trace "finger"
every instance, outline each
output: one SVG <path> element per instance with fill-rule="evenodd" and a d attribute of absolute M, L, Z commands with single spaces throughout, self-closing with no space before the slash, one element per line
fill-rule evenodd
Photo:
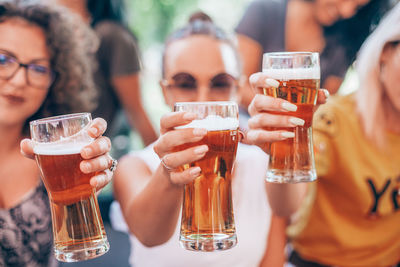
<path fill-rule="evenodd" d="M 89 135 L 94 138 L 96 138 L 102 135 L 106 131 L 107 127 L 107 123 L 104 119 L 100 118 L 97 118 L 93 120 L 88 130 Z"/>
<path fill-rule="evenodd" d="M 197 146 L 189 148 L 185 150 L 180 151 L 168 154 L 163 157 L 162 158 L 165 165 L 169 167 L 169 169 L 176 169 L 183 165 L 192 163 L 204 157 L 205 155 L 208 151 L 208 146 L 206 145 L 200 145 L 202 146 Z"/>
<path fill-rule="evenodd" d="M 284 140 L 290 138 L 294 138 L 294 135 L 295 136 L 293 132 L 283 131 L 276 131 L 256 130 L 250 130 L 247 135 L 247 140 L 250 144 L 257 145 L 262 145 L 267 142 L 274 142 Z"/>
<path fill-rule="evenodd" d="M 329 91 L 326 89 L 319 89 L 318 92 L 317 101 L 317 105 L 320 104 L 325 104 L 327 101 L 330 95 Z"/>
<path fill-rule="evenodd" d="M 154 151 L 158 154 L 159 157 L 163 157 L 167 153 L 169 152 L 175 147 L 183 144 L 197 142 L 204 138 L 207 133 L 207 129 L 197 128 L 188 128 L 186 129 L 175 130 L 167 132 L 161 136 L 157 142 L 154 147 Z"/>
<path fill-rule="evenodd" d="M 160 131 L 162 134 L 178 126 L 181 126 L 189 123 L 197 117 L 196 114 L 191 113 L 187 112 L 172 112 L 163 116 L 160 121 Z"/>
<path fill-rule="evenodd" d="M 32 159 L 34 159 L 33 142 L 31 139 L 23 139 L 20 143 L 20 151 L 23 156 Z"/>
<path fill-rule="evenodd" d="M 284 99 L 278 98 L 273 97 L 260 94 L 256 94 L 251 103 L 249 106 L 248 110 L 250 115 L 254 115 L 260 112 L 267 111 L 291 112 L 295 112 L 297 110 L 297 106 Z"/>
<path fill-rule="evenodd" d="M 248 119 L 248 124 L 250 129 L 256 129 L 268 127 L 292 127 L 303 126 L 306 122 L 302 119 L 295 117 L 283 115 L 279 115 L 266 113 L 260 113 Z"/>
<path fill-rule="evenodd" d="M 257 88 L 264 88 L 275 87 L 275 88 L 279 87 L 280 83 L 276 80 L 271 78 L 267 75 L 265 73 L 259 72 L 254 74 L 253 74 L 249 77 L 249 81 L 251 86 L 253 89 L 253 90 L 257 91 Z"/>
<path fill-rule="evenodd" d="M 170 174 L 170 178 L 172 183 L 178 185 L 183 185 L 187 184 L 191 182 L 201 174 L 201 168 L 199 167 L 192 167 L 180 172 L 171 172 Z"/>
<path fill-rule="evenodd" d="M 113 174 L 111 171 L 107 170 L 104 171 L 99 173 L 95 176 L 93 176 L 90 180 L 90 184 L 91 186 L 96 188 L 96 191 L 100 190 L 106 186 L 112 179 Z"/>
<path fill-rule="evenodd" d="M 81 156 L 85 159 L 89 159 L 105 154 L 109 152 L 111 148 L 111 142 L 109 138 L 104 136 L 101 136 L 91 143 L 83 148 L 81 152 Z"/>
<path fill-rule="evenodd" d="M 87 160 L 83 160 L 80 164 L 80 168 L 83 173 L 91 173 L 96 172 L 103 171 L 109 168 L 112 164 L 112 158 L 107 154 L 102 156 Z"/>

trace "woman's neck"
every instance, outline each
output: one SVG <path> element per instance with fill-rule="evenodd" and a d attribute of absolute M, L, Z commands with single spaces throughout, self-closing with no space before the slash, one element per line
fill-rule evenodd
<path fill-rule="evenodd" d="M 19 144 L 22 138 L 23 137 L 21 133 L 22 131 L 22 126 L 20 127 L 16 126 L 14 127 L 10 126 L 6 126 L 0 125 L 0 138 L 1 142 L 0 151 L 0 157 L 6 155 L 12 151 L 16 150 L 14 149 L 19 149 Z"/>
<path fill-rule="evenodd" d="M 393 132 L 397 134 L 400 134 L 400 110 L 397 109 L 389 99 L 388 97 L 385 97 L 384 104 L 383 102 L 384 108 L 384 113 L 386 120 L 386 128 L 391 132 Z"/>

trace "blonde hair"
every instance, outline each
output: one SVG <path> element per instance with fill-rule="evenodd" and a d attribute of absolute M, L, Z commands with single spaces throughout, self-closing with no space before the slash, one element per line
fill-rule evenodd
<path fill-rule="evenodd" d="M 398 3 L 385 17 L 376 29 L 367 39 L 361 48 L 356 63 L 356 68 L 360 82 L 360 87 L 357 93 L 357 108 L 362 124 L 364 132 L 369 139 L 374 142 L 377 146 L 382 148 L 385 144 L 385 137 L 386 119 L 384 113 L 384 105 L 383 101 L 385 92 L 381 80 L 381 56 L 385 47 L 388 43 L 400 40 L 400 3 Z"/>

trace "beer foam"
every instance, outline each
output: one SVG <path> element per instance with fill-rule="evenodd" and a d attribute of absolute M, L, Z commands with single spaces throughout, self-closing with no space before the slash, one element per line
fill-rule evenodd
<path fill-rule="evenodd" d="M 227 117 L 229 118 L 224 118 L 220 116 L 214 115 L 210 115 L 205 118 L 200 120 L 194 120 L 188 124 L 181 126 L 175 127 L 175 129 L 194 128 L 203 128 L 209 131 L 230 130 L 234 130 L 238 129 L 239 125 L 239 121 L 237 118 Z"/>
<path fill-rule="evenodd" d="M 315 79 L 320 79 L 320 69 L 317 67 L 313 68 L 305 68 L 283 69 L 263 69 L 263 73 L 270 77 L 270 78 L 274 79 L 287 81 L 288 80 L 294 80 Z"/>
<path fill-rule="evenodd" d="M 64 155 L 79 154 L 84 146 L 88 145 L 90 143 L 76 143 L 72 144 L 42 144 L 34 146 L 34 153 L 38 155 Z"/>

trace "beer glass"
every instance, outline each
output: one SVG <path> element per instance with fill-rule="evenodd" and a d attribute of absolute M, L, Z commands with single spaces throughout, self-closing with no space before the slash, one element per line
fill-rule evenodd
<path fill-rule="evenodd" d="M 180 151 L 187 148 L 204 144 L 208 145 L 209 150 L 204 157 L 196 162 L 182 166 L 181 170 L 196 166 L 201 167 L 201 174 L 192 182 L 184 186 L 180 236 L 181 246 L 189 250 L 200 251 L 226 250 L 236 245 L 237 241 L 232 204 L 232 195 L 231 188 L 233 164 L 235 160 L 239 137 L 238 132 L 239 123 L 238 118 L 238 107 L 236 103 L 229 101 L 225 102 L 187 102 L 175 103 L 174 111 L 185 111 L 197 114 L 197 118 L 189 124 L 176 128 L 205 128 L 209 133 L 199 142 L 187 144 L 177 147 L 176 151 Z"/>
<path fill-rule="evenodd" d="M 40 170 L 41 176 L 48 193 L 51 209 L 55 256 L 60 261 L 69 262 L 85 260 L 97 257 L 109 251 L 109 245 L 100 213 L 97 198 L 94 190 L 88 181 L 95 173 L 85 174 L 80 170 L 80 163 L 83 159 L 80 154 L 82 148 L 92 142 L 93 138 L 88 135 L 87 129 L 91 121 L 91 113 L 79 113 L 42 119 L 30 122 L 31 137 L 33 141 L 35 158 Z"/>
<path fill-rule="evenodd" d="M 282 98 L 296 105 L 298 110 L 294 112 L 272 112 L 270 113 L 299 117 L 305 121 L 304 126 L 298 126 L 294 128 L 268 128 L 268 130 L 281 130 L 294 132 L 295 137 L 281 141 L 273 142 L 270 146 L 270 153 L 269 164 L 266 178 L 267 182 L 287 183 L 308 182 L 316 180 L 316 173 L 314 159 L 312 139 L 312 126 L 313 110 L 316 103 L 320 80 L 320 75 L 319 58 L 318 53 L 300 52 L 285 52 L 281 53 L 265 53 L 263 57 L 263 72 L 271 78 L 276 79 L 279 83 L 279 87 L 259 88 L 259 93 L 277 98 Z"/>

